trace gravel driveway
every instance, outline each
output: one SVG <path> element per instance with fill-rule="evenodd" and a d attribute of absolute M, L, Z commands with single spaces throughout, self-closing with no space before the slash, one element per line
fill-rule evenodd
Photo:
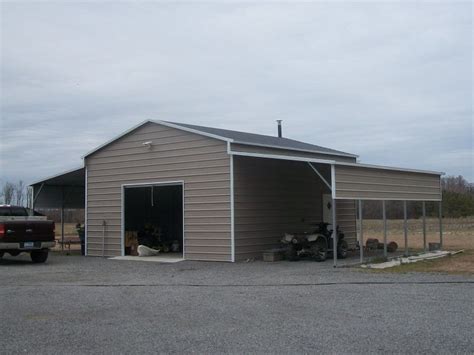
<path fill-rule="evenodd" d="M 345 268 L 333 269 L 330 263 L 290 262 L 266 263 L 262 262 L 240 263 L 183 262 L 170 264 L 112 260 L 53 254 L 45 265 L 32 265 L 27 256 L 0 260 L 0 353 L 180 353 L 184 352 L 207 353 L 358 353 L 379 352 L 426 353 L 472 353 L 474 349 L 473 333 L 474 325 L 474 277 L 427 274 L 376 274 Z"/>

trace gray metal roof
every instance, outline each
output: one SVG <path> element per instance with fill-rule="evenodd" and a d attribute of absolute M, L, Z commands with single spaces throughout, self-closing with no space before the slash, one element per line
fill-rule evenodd
<path fill-rule="evenodd" d="M 299 141 L 283 137 L 272 136 L 250 133 L 203 126 L 173 122 L 163 121 L 178 126 L 230 139 L 234 141 L 233 143 L 261 146 L 283 149 L 305 151 L 317 153 L 323 153 L 335 155 L 339 155 L 357 157 L 357 155 L 336 150 Z"/>
<path fill-rule="evenodd" d="M 42 184 L 50 186 L 76 186 L 85 187 L 85 167 L 81 167 L 70 170 L 55 175 L 44 179 L 33 182 L 29 186 L 39 185 Z"/>

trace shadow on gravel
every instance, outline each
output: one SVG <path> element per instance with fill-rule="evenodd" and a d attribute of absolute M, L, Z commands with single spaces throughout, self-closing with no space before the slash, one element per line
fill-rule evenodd
<path fill-rule="evenodd" d="M 55 260 L 50 260 L 50 258 L 44 263 L 33 263 L 30 258 L 31 257 L 28 254 L 22 255 L 16 257 L 8 256 L 10 255 L 5 255 L 1 258 L 0 259 L 0 266 L 4 265 L 15 266 L 28 266 L 34 265 L 35 267 L 39 267 L 46 266 L 49 264 L 57 264 L 53 261 Z"/>
<path fill-rule="evenodd" d="M 7 259 L 4 257 L 0 259 L 0 265 L 33 265 L 33 263 L 31 260 L 19 259 Z M 39 263 L 38 265 L 40 265 Z"/>

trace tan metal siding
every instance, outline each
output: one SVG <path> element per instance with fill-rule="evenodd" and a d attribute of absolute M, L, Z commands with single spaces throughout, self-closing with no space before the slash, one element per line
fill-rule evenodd
<path fill-rule="evenodd" d="M 122 199 L 121 190 L 123 184 L 149 183 L 171 181 L 184 181 L 184 231 L 185 235 L 184 246 L 186 259 L 195 260 L 231 261 L 230 186 L 230 159 L 227 153 L 227 146 L 225 142 L 153 123 L 147 123 L 99 150 L 86 158 L 88 199 L 88 255 L 102 255 L 102 221 L 106 219 L 107 225 L 105 251 L 107 256 L 121 255 L 121 245 Z M 149 140 L 153 141 L 152 149 L 148 150 L 142 143 Z"/>
<path fill-rule="evenodd" d="M 277 246 L 285 232 L 296 232 L 307 231 L 313 228 L 310 223 L 322 220 L 322 191 L 327 192 L 327 188 L 323 186 L 318 177 L 306 163 L 267 159 L 234 156 L 234 181 L 235 245 L 236 261 L 254 257 L 260 258 L 263 250 Z"/>
<path fill-rule="evenodd" d="M 424 173 L 401 171 L 376 168 L 337 165 L 335 166 L 336 192 L 336 198 L 357 199 L 416 200 L 441 200 L 440 176 L 432 174 Z"/>
<path fill-rule="evenodd" d="M 350 249 L 355 247 L 357 239 L 356 222 L 356 206 L 354 200 L 338 200 L 336 203 L 336 222 L 340 229 L 345 235 L 345 239 L 348 243 Z"/>
<path fill-rule="evenodd" d="M 312 153 L 308 152 L 294 151 L 283 149 L 262 147 L 254 146 L 239 144 L 231 144 L 231 150 L 236 152 L 253 153 L 262 154 L 277 155 L 295 157 L 299 157 L 315 159 L 330 160 L 352 163 L 356 161 L 356 158 L 325 154 Z"/>

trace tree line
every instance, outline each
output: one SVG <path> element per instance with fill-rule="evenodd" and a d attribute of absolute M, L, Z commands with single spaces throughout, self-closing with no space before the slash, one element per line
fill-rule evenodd
<path fill-rule="evenodd" d="M 446 176 L 441 179 L 443 194 L 443 216 L 451 218 L 474 216 L 474 184 L 468 182 L 463 176 Z M 7 204 L 23 206 L 28 206 L 31 198 L 26 185 L 21 179 L 16 184 L 8 181 L 3 183 L 0 188 L 0 204 Z M 382 212 L 381 201 L 364 201 L 363 214 L 365 219 L 377 219 L 382 217 Z M 387 217 L 393 219 L 403 219 L 403 201 L 387 201 L 386 205 Z M 422 214 L 422 202 L 408 201 L 407 206 L 408 218 L 419 218 Z M 439 215 L 438 208 L 439 204 L 436 202 L 426 202 L 426 210 L 427 216 L 435 217 Z"/>

